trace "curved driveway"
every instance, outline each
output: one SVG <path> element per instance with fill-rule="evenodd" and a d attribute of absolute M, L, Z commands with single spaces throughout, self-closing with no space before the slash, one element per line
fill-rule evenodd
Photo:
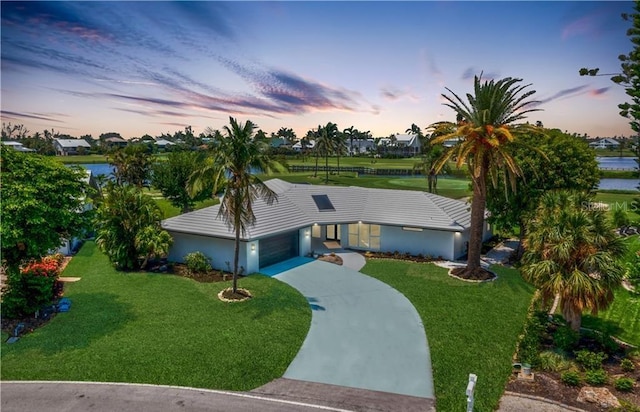
<path fill-rule="evenodd" d="M 344 255 L 344 267 L 321 261 L 314 261 L 274 276 L 300 291 L 308 300 L 312 308 L 312 318 L 310 330 L 298 354 L 285 373 L 284 378 L 350 387 L 427 398 L 434 398 L 430 358 L 424 327 L 416 310 L 404 295 L 382 282 L 358 272 L 358 260 Z"/>

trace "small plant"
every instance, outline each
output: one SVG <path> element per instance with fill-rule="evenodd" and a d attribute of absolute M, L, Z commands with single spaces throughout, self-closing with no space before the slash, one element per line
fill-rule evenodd
<path fill-rule="evenodd" d="M 564 372 L 561 375 L 561 379 L 563 383 L 569 386 L 575 387 L 580 385 L 581 381 L 579 372 L 578 371 L 572 370 Z"/>
<path fill-rule="evenodd" d="M 634 380 L 631 378 L 627 378 L 623 377 L 623 378 L 616 379 L 614 385 L 617 390 L 621 392 L 630 392 L 633 390 L 634 384 Z"/>
<path fill-rule="evenodd" d="M 193 273 L 205 273 L 212 270 L 211 261 L 208 257 L 201 252 L 197 251 L 188 254 L 184 257 L 185 263 L 189 271 Z"/>
<path fill-rule="evenodd" d="M 572 363 L 564 358 L 564 356 L 558 353 L 551 351 L 544 351 L 539 354 L 539 366 L 541 370 L 547 371 L 551 371 L 556 372 L 568 369 L 572 366 Z"/>
<path fill-rule="evenodd" d="M 640 412 L 640 406 L 635 405 L 630 402 L 623 399 L 618 400 L 620 401 L 621 406 L 612 410 L 612 412 Z"/>
<path fill-rule="evenodd" d="M 622 359 L 621 364 L 620 362 L 621 369 L 625 372 L 633 372 L 635 369 L 635 365 L 632 360 L 628 359 L 624 358 L 626 359 Z"/>
<path fill-rule="evenodd" d="M 553 341 L 555 346 L 560 349 L 568 352 L 572 350 L 577 344 L 579 340 L 579 333 L 565 325 L 558 328 L 553 335 Z"/>
<path fill-rule="evenodd" d="M 608 379 L 608 376 L 605 370 L 601 369 L 595 370 L 588 370 L 585 374 L 585 382 L 591 385 L 596 386 L 602 386 L 606 384 Z"/>
<path fill-rule="evenodd" d="M 608 355 L 602 352 L 595 353 L 587 350 L 581 350 L 575 353 L 576 357 L 576 361 L 582 365 L 586 370 L 597 370 L 601 369 L 603 360 L 607 359 Z"/>

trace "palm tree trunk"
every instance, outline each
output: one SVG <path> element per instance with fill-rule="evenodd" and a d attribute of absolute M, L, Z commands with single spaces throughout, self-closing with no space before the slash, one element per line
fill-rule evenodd
<path fill-rule="evenodd" d="M 565 301 L 562 301 L 562 311 L 564 319 L 567 321 L 568 326 L 574 331 L 579 332 L 581 326 L 582 314 L 581 310 L 575 307 L 569 303 Z"/>
<path fill-rule="evenodd" d="M 315 162 L 315 166 L 314 177 L 317 177 L 318 169 L 319 152 L 316 150 Z"/>
<path fill-rule="evenodd" d="M 329 172 L 328 167 L 328 151 L 325 155 L 325 170 L 326 174 L 325 183 L 328 183 L 328 176 Z"/>
<path fill-rule="evenodd" d="M 337 159 L 337 174 L 339 177 L 340 173 L 340 155 L 338 152 Z"/>
<path fill-rule="evenodd" d="M 235 236 L 234 255 L 233 277 L 232 288 L 232 292 L 235 294 L 237 291 L 238 269 L 239 258 L 240 236 L 240 225 L 238 221 L 235 228 L 236 230 Z"/>
<path fill-rule="evenodd" d="M 480 176 L 473 178 L 473 195 L 471 209 L 470 233 L 467 266 L 467 271 L 470 272 L 481 268 L 481 254 L 485 217 L 486 195 L 486 164 L 480 169 Z"/>

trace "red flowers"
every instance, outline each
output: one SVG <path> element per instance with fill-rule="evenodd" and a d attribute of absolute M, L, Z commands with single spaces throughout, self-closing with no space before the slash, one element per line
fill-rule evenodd
<path fill-rule="evenodd" d="M 43 277 L 57 278 L 59 274 L 60 264 L 58 260 L 53 257 L 48 257 L 43 258 L 40 262 L 32 262 L 23 268 L 22 268 L 21 272 L 23 275 Z"/>

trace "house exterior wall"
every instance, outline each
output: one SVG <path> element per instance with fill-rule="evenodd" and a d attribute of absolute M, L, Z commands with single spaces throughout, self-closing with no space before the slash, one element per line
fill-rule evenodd
<path fill-rule="evenodd" d="M 170 232 L 174 241 L 169 253 L 168 260 L 176 262 L 184 262 L 184 256 L 192 252 L 200 251 L 211 259 L 212 267 L 218 270 L 230 270 L 226 263 L 233 266 L 234 240 L 187 234 L 175 232 Z M 245 268 L 243 274 L 246 275 L 257 270 L 253 258 L 253 253 L 248 261 L 249 254 L 252 253 L 247 242 L 240 242 L 239 265 Z M 259 245 L 256 245 L 255 255 L 257 260 Z"/>
<path fill-rule="evenodd" d="M 299 256 L 305 256 L 311 253 L 311 233 L 312 227 L 306 227 L 299 230 Z"/>
<path fill-rule="evenodd" d="M 436 257 L 441 256 L 445 259 L 454 259 L 454 232 L 441 231 L 424 229 L 423 231 L 415 231 L 405 230 L 401 227 L 391 226 L 381 226 L 380 242 L 381 244 L 381 251 L 398 251 L 415 255 L 421 254 Z"/>

